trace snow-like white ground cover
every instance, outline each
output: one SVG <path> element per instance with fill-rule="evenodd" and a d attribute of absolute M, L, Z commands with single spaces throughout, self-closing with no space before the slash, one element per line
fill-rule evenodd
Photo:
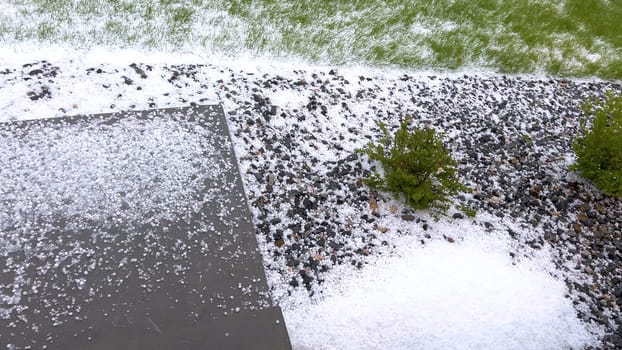
<path fill-rule="evenodd" d="M 390 236 L 395 249 L 372 255 L 362 270 L 347 266 L 334 267 L 323 284 L 323 296 L 311 300 L 302 288 L 287 297 L 289 285 L 270 275 L 269 280 L 280 300 L 295 349 L 579 349 L 592 342 L 598 330 L 579 321 L 569 300 L 565 298 L 567 292 L 559 272 L 555 270 L 546 249 L 537 252 L 523 251 L 518 259 L 511 259 L 509 252 L 518 249 L 508 237 L 464 220 L 456 221 L 445 218 L 434 224 L 435 240 L 426 244 L 421 244 L 421 229 L 396 218 L 391 227 L 401 227 L 411 234 Z M 22 46 L 0 48 L 0 69 L 11 68 L 22 69 L 22 64 L 45 60 L 60 68 L 60 75 L 49 79 L 8 81 L 0 74 L 0 121 L 31 119 L 149 108 L 150 101 L 156 101 L 159 107 L 187 106 L 190 101 L 202 103 L 222 103 L 227 112 L 237 108 L 234 98 L 225 98 L 225 92 L 211 87 L 214 82 L 227 77 L 231 71 L 248 73 L 249 80 L 264 74 L 293 75 L 293 70 L 328 71 L 330 67 L 311 66 L 302 62 L 250 61 L 211 61 L 199 55 L 180 55 L 99 49 L 83 51 L 60 47 L 48 48 Z M 198 64 L 207 64 L 201 79 L 210 83 L 208 89 L 183 79 L 176 88 L 168 81 L 171 75 L 166 66 L 172 64 Z M 144 63 L 152 66 L 147 79 L 131 76 L 135 83 L 128 85 L 108 74 L 87 74 L 88 68 L 100 68 L 106 72 L 133 72 L 130 63 Z M 381 70 L 357 66 L 340 68 L 340 73 L 355 82 L 359 75 L 382 75 L 395 78 L 411 71 Z M 302 106 L 308 98 L 292 92 L 273 93 L 274 100 L 283 105 Z M 43 85 L 49 86 L 52 97 L 32 101 L 26 93 Z M 233 137 L 238 157 L 244 155 L 243 139 Z M 508 219 L 488 218 L 504 227 L 514 227 Z M 354 103 L 350 109 L 364 113 L 370 106 Z M 326 131 L 342 127 L 329 119 L 323 127 Z M 287 123 L 275 117 L 273 127 L 288 127 Z M 520 234 L 530 236 L 531 232 L 515 227 Z M 261 191 L 246 183 L 247 191 Z M 429 87 L 434 90 L 434 81 L 429 80 Z M 424 77 L 430 72 L 420 72 L 420 76 Z M 442 239 L 451 236 L 452 243 Z"/>
<path fill-rule="evenodd" d="M 551 276 L 547 270 L 552 268 L 546 252 L 515 263 L 508 254 L 509 242 L 495 234 L 488 234 L 478 225 L 441 222 L 436 228 L 451 237 L 464 237 L 463 241 L 451 243 L 442 239 L 425 245 L 417 241 L 416 236 L 400 237 L 395 255 L 375 259 L 359 274 L 345 273 L 337 269 L 331 273 L 324 298 L 317 302 L 309 302 L 302 294 L 284 308 L 284 313 L 289 332 L 295 348 L 300 349 L 520 349 L 558 349 L 579 348 L 592 340 L 584 325 L 576 319 L 575 311 L 570 301 L 564 297 L 565 285 Z"/>

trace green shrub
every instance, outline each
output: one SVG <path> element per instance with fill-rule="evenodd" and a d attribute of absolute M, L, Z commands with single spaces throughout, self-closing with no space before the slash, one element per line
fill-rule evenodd
<path fill-rule="evenodd" d="M 444 211 L 448 209 L 450 201 L 448 196 L 459 191 L 469 190 L 455 178 L 456 168 L 456 163 L 442 144 L 442 138 L 431 128 L 416 128 L 412 132 L 408 130 L 408 122 L 405 118 L 392 140 L 385 125 L 381 122 L 377 123 L 384 135 L 378 144 L 369 143 L 365 148 L 359 151 L 367 155 L 372 160 L 380 161 L 384 172 L 384 177 L 377 171 L 364 181 L 372 188 L 393 193 L 398 200 L 401 193 L 405 199 L 405 203 L 415 209 L 425 209 L 432 208 Z"/>
<path fill-rule="evenodd" d="M 571 166 L 571 170 L 577 170 L 582 177 L 590 180 L 601 190 L 609 196 L 622 197 L 622 95 L 608 91 L 605 99 L 588 101 L 581 106 L 586 115 L 580 120 L 580 129 L 573 146 L 577 159 L 576 163 Z M 592 124 L 588 123 L 588 117 L 593 117 Z"/>

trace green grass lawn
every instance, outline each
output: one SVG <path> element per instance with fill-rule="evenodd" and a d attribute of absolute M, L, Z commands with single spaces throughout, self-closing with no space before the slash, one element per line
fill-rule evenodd
<path fill-rule="evenodd" d="M 236 0 L 232 1 L 192 0 L 3 0 L 5 9 L 0 15 L 0 42 L 8 43 L 26 41 L 61 42 L 80 47 L 111 45 L 173 50 L 189 50 L 199 47 L 208 52 L 236 55 L 241 52 L 280 57 L 294 56 L 314 61 L 336 64 L 357 62 L 378 65 L 392 65 L 408 68 L 433 68 L 456 69 L 463 67 L 489 67 L 501 72 L 516 73 L 544 72 L 557 76 L 598 76 L 604 78 L 622 79 L 622 1 L 616 0 L 379 0 L 304 0 L 294 1 L 272 0 Z"/>

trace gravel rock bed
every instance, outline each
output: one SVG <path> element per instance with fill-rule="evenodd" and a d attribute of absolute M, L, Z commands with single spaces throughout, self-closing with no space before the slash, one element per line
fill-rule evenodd
<path fill-rule="evenodd" d="M 603 325 L 607 330 L 605 347 L 622 348 L 621 312 L 622 302 L 622 201 L 607 197 L 566 169 L 572 158 L 571 145 L 580 113 L 579 104 L 585 97 L 611 89 L 621 90 L 618 84 L 578 83 L 561 80 L 532 80 L 516 78 L 480 78 L 473 76 L 440 79 L 434 90 L 416 79 L 405 76 L 391 84 L 362 76 L 356 83 L 360 88 L 354 96 L 341 92 L 338 85 L 347 84 L 344 78 L 328 74 L 332 84 L 327 87 L 322 78 L 310 83 L 317 89 L 302 110 L 282 111 L 260 92 L 242 107 L 242 118 L 230 120 L 247 125 L 237 130 L 236 137 L 261 139 L 260 147 L 250 147 L 258 156 L 247 159 L 252 177 L 246 179 L 257 191 L 248 193 L 256 214 L 258 231 L 273 248 L 269 253 L 276 262 L 268 265 L 291 277 L 290 287 L 303 286 L 314 293 L 316 284 L 322 284 L 322 274 L 333 264 L 364 265 L 365 256 L 387 242 L 380 238 L 387 228 L 376 225 L 386 213 L 369 210 L 371 201 L 387 201 L 386 197 L 360 186 L 359 178 L 368 174 L 366 162 L 357 155 L 342 151 L 341 143 L 366 138 L 376 139 L 380 132 L 360 132 L 356 121 L 359 116 L 348 108 L 348 100 L 379 99 L 375 117 L 396 128 L 401 116 L 412 114 L 416 124 L 428 124 L 448 134 L 446 142 L 459 160 L 461 177 L 475 190 L 473 195 L 457 195 L 456 202 L 503 219 L 508 217 L 533 230 L 533 237 L 514 237 L 535 250 L 547 245 L 553 248 L 558 267 L 576 276 L 576 280 L 567 280 L 569 293 L 580 310 L 580 317 Z M 327 118 L 327 109 L 339 105 L 339 114 L 348 121 L 348 132 L 324 130 L 319 125 L 312 130 L 263 127 L 277 114 L 284 119 L 299 120 Z M 325 147 L 337 155 L 337 160 L 323 160 L 300 146 L 301 141 L 328 134 L 333 136 L 317 140 L 319 150 Z M 400 214 L 402 220 L 419 221 L 425 231 L 434 224 L 405 209 Z M 284 84 L 290 89 L 297 89 L 296 82 L 271 77 L 258 83 L 265 87 Z M 392 90 L 411 95 L 410 103 L 386 99 L 381 95 L 391 95 Z M 510 229 L 483 222 L 487 228 L 512 236 L 517 234 Z M 456 211 L 452 218 L 461 219 L 465 216 Z"/>
<path fill-rule="evenodd" d="M 93 75 L 101 76 L 100 87 L 114 97 L 108 110 L 151 108 L 219 102 L 225 106 L 267 272 L 277 300 L 304 288 L 312 297 L 321 294 L 325 274 L 336 265 L 350 265 L 354 269 L 363 267 L 369 255 L 389 253 L 397 235 L 418 234 L 422 242 L 436 239 L 457 240 L 434 230 L 435 222 L 428 213 L 413 212 L 385 194 L 371 191 L 360 181 L 372 169 L 365 156 L 353 152 L 381 135 L 374 121 L 382 121 L 395 131 L 402 116 L 411 115 L 413 125 L 429 125 L 444 133 L 446 144 L 459 164 L 459 177 L 475 191 L 455 196 L 455 204 L 474 208 L 479 215 L 472 219 L 455 209 L 448 213 L 448 220 L 475 220 L 495 235 L 509 235 L 522 248 L 508 254 L 518 259 L 534 250 L 549 249 L 568 284 L 568 293 L 583 320 L 601 325 L 605 331 L 602 349 L 622 348 L 622 200 L 606 197 L 567 168 L 573 160 L 571 145 L 581 113 L 579 105 L 588 95 L 602 96 L 606 90 L 622 91 L 618 82 L 583 81 L 480 74 L 358 74 L 355 69 L 292 70 L 267 74 L 206 65 L 155 66 L 136 63 L 118 70 L 104 66 L 90 67 L 86 71 L 68 72 L 48 62 L 35 62 L 22 67 L 0 68 L 0 84 L 24 87 L 23 99 L 53 104 L 58 115 L 72 114 L 72 106 L 66 97 L 54 104 L 59 79 L 65 81 Z M 147 88 L 154 82 L 165 87 L 139 101 L 123 98 L 124 91 Z M 526 229 L 529 234 L 520 234 L 501 223 L 509 221 Z"/>

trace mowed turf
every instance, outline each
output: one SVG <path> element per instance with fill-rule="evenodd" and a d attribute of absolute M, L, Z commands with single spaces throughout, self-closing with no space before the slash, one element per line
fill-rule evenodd
<path fill-rule="evenodd" d="M 78 47 L 101 45 L 177 50 L 202 48 L 203 52 L 230 55 L 245 53 L 282 57 L 295 57 L 329 64 L 362 63 L 378 66 L 391 65 L 406 68 L 430 68 L 453 69 L 477 67 L 490 68 L 503 73 L 545 73 L 556 76 L 591 77 L 622 79 L 622 32 L 619 25 L 622 14 L 622 1 L 612 0 L 371 0 L 301 0 L 297 1 L 265 0 L 214 1 L 210 0 L 5 0 L 0 15 L 0 43 L 35 41 L 68 43 Z"/>

